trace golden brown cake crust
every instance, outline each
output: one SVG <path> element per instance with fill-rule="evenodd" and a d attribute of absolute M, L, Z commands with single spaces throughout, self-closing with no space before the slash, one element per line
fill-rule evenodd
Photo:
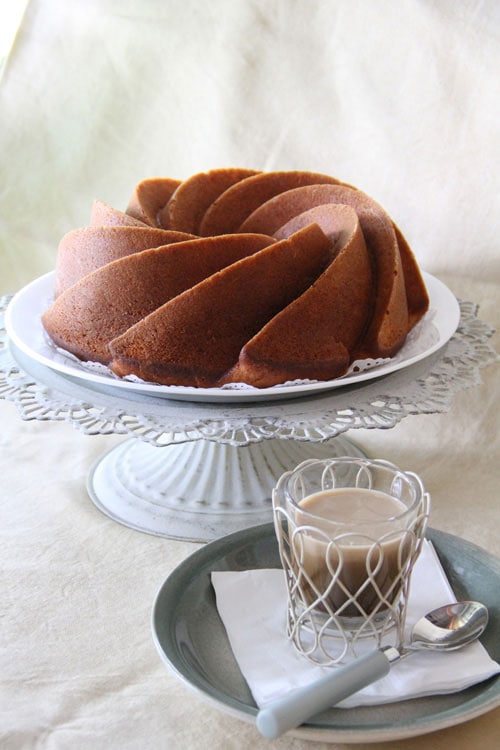
<path fill-rule="evenodd" d="M 60 242 L 56 266 L 55 302 L 41 319 L 53 340 L 82 359 L 94 359 L 111 365 L 118 375 L 132 374 L 157 383 L 205 387 L 240 381 L 262 388 L 295 379 L 322 380 L 340 377 L 356 359 L 391 357 L 401 348 L 409 331 L 428 311 L 429 297 L 415 257 L 399 228 L 376 201 L 361 191 L 329 175 L 304 171 L 263 172 L 233 167 L 200 172 L 182 181 L 172 178 L 149 178 L 137 184 L 125 213 L 97 200 L 91 210 L 90 226 L 69 232 Z"/>
<path fill-rule="evenodd" d="M 161 227 L 159 214 L 181 182 L 180 180 L 169 178 L 159 178 L 150 178 L 143 180 L 137 185 L 126 209 L 126 213 L 152 227 Z"/>
<path fill-rule="evenodd" d="M 337 184 L 338 180 L 330 176 L 317 173 L 301 171 L 286 171 L 282 172 L 269 172 L 261 173 L 240 181 L 227 190 L 208 208 L 200 225 L 200 235 L 211 235 L 226 232 L 247 231 L 241 226 L 249 214 L 264 202 L 277 195 L 292 188 L 313 184 L 332 183 Z"/>
<path fill-rule="evenodd" d="M 251 176 L 258 174 L 256 170 L 227 168 L 222 168 L 194 175 L 181 183 L 174 192 L 165 206 L 160 212 L 160 224 L 165 228 L 196 234 L 200 234 L 200 224 L 207 209 L 219 196 L 234 184 Z"/>
<path fill-rule="evenodd" d="M 353 210 L 342 211 L 346 207 L 329 206 L 322 213 L 338 214 L 337 221 L 345 226 L 344 240 L 334 259 L 311 286 L 266 324 L 242 349 L 238 363 L 229 374 L 228 381 L 239 381 L 259 387 L 269 387 L 289 380 L 304 379 L 330 380 L 345 373 L 350 363 L 350 352 L 355 348 L 365 331 L 367 310 L 374 305 L 374 290 L 371 263 L 359 222 Z"/>
<path fill-rule="evenodd" d="M 165 303 L 224 267 L 258 251 L 274 242 L 270 237 L 254 234 L 240 234 L 194 239 L 133 254 L 107 264 L 82 278 L 63 292 L 41 317 L 44 327 L 56 344 L 84 360 L 109 364 L 111 357 L 108 345 L 110 341 Z"/>
<path fill-rule="evenodd" d="M 59 244 L 56 269 L 55 297 L 86 275 L 110 262 L 134 253 L 171 243 L 191 239 L 192 235 L 147 227 L 123 226 L 90 226 L 74 230 L 65 235 Z"/>
<path fill-rule="evenodd" d="M 95 200 L 92 206 L 90 218 L 90 226 L 128 226 L 149 227 L 146 223 L 114 208 L 99 200 Z"/>
<path fill-rule="evenodd" d="M 110 349 L 113 355 L 112 370 L 122 376 L 133 372 L 143 379 L 169 384 L 215 387 L 237 359 L 241 348 L 267 321 L 306 289 L 325 267 L 331 258 L 329 241 L 317 225 L 310 225 L 285 240 L 273 244 L 249 257 L 235 263 L 178 296 L 135 325 L 124 334 L 110 343 Z"/>
<path fill-rule="evenodd" d="M 391 357 L 402 345 L 408 332 L 408 312 L 405 279 L 395 231 L 391 220 L 377 202 L 361 191 L 345 185 L 322 184 L 306 186 L 281 193 L 260 206 L 241 226 L 242 231 L 260 231 L 280 237 L 280 227 L 305 209 L 330 203 L 348 205 L 356 210 L 371 258 L 377 292 L 375 307 L 365 340 L 360 345 L 358 356 Z"/>

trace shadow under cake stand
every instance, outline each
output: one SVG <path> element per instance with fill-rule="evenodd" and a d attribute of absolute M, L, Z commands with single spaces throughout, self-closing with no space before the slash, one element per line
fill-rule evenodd
<path fill-rule="evenodd" d="M 0 299 L 0 397 L 14 402 L 24 420 L 66 420 L 87 434 L 119 434 L 129 437 L 103 456 L 90 471 L 87 488 L 92 501 L 103 513 L 123 525 L 158 536 L 204 542 L 244 528 L 268 522 L 272 517 L 271 493 L 278 477 L 305 459 L 346 455 L 363 456 L 365 452 L 345 435 L 359 429 L 390 429 L 408 415 L 448 411 L 455 392 L 480 382 L 479 369 L 497 360 L 497 355 L 487 342 L 494 330 L 477 318 L 477 306 L 469 302 L 460 302 L 458 329 L 444 345 L 422 360 L 384 376 L 322 392 L 272 400 L 197 401 L 159 397 L 130 388 L 105 385 L 60 371 L 39 361 L 7 333 L 3 320 L 11 298 Z"/>

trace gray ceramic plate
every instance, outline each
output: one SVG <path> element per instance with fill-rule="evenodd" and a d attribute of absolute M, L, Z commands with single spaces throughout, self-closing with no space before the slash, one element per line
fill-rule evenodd
<path fill-rule="evenodd" d="M 165 581 L 158 594 L 153 610 L 152 621 L 153 637 L 161 657 L 187 685 L 220 710 L 246 721 L 254 722 L 257 711 L 256 705 L 234 658 L 224 628 L 217 611 L 210 575 L 213 570 L 243 570 L 259 568 L 281 567 L 272 523 L 240 531 L 219 539 L 198 550 L 179 565 Z M 404 701 L 384 706 L 337 709 L 333 708 L 295 730 L 290 735 L 318 741 L 351 743 L 399 739 L 423 734 L 463 722 L 487 712 L 500 704 L 500 675 L 458 693 Z M 500 606 L 498 595 L 500 588 L 500 560 L 474 545 L 449 534 L 430 529 L 428 536 L 435 546 L 451 585 L 458 599 L 475 599 L 485 603 L 490 613 L 490 622 L 481 640 L 493 659 L 500 660 Z"/>

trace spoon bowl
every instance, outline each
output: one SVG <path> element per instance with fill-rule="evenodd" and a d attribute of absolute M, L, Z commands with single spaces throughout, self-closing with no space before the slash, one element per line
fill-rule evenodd
<path fill-rule="evenodd" d="M 312 716 L 332 706 L 387 674 L 393 663 L 419 650 L 451 651 L 459 649 L 474 641 L 482 634 L 488 623 L 488 610 L 483 604 L 473 601 L 465 601 L 446 605 L 433 610 L 418 620 L 413 628 L 409 644 L 399 649 L 391 646 L 379 648 L 343 667 L 334 669 L 331 673 L 314 683 L 298 689 L 262 709 L 257 716 L 257 728 L 263 736 L 272 739 L 299 725 Z"/>
<path fill-rule="evenodd" d="M 465 601 L 443 606 L 434 610 L 418 620 L 413 629 L 410 643 L 407 649 L 412 650 L 426 649 L 437 650 L 456 650 L 479 637 L 487 626 L 488 620 L 488 610 L 483 604 L 471 601 Z"/>

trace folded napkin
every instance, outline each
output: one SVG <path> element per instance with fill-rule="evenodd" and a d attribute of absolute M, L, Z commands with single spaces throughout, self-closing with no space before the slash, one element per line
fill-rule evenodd
<path fill-rule="evenodd" d="M 294 689 L 310 683 L 331 672 L 333 668 L 314 665 L 298 653 L 286 637 L 286 608 L 287 596 L 284 571 L 276 569 L 262 569 L 236 572 L 212 572 L 212 583 L 216 593 L 217 608 L 225 627 L 232 650 L 259 708 Z M 491 659 L 482 645 L 477 641 L 461 650 L 447 653 L 425 652 L 414 652 L 407 658 L 395 663 L 388 675 L 339 703 L 339 707 L 349 708 L 357 706 L 381 704 L 434 694 L 455 692 L 482 681 L 500 672 L 500 665 Z M 414 569 L 408 603 L 406 628 L 408 636 L 415 621 L 432 609 L 456 600 L 431 543 L 426 540 Z"/>

